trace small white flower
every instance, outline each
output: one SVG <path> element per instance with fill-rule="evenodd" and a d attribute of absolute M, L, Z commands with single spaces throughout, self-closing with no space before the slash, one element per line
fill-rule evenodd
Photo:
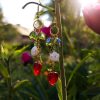
<path fill-rule="evenodd" d="M 38 48 L 36 47 L 38 46 L 34 46 L 31 50 L 31 55 L 33 56 L 37 56 L 39 52 Z"/>
<path fill-rule="evenodd" d="M 59 60 L 59 53 L 58 53 L 54 51 L 51 53 L 50 54 L 49 58 L 51 61 L 58 62 Z"/>

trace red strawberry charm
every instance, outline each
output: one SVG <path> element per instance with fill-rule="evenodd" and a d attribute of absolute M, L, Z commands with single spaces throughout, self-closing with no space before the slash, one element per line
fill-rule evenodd
<path fill-rule="evenodd" d="M 58 73 L 56 72 L 52 72 L 48 73 L 48 76 L 47 76 L 49 84 L 53 86 L 55 85 L 58 79 Z"/>
<path fill-rule="evenodd" d="M 40 63 L 36 62 L 35 64 L 34 62 L 33 71 L 34 75 L 36 76 L 40 75 L 42 67 L 42 65 Z"/>

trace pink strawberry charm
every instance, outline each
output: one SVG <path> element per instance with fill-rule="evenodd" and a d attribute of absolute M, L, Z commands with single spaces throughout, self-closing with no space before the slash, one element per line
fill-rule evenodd
<path fill-rule="evenodd" d="M 34 62 L 33 71 L 34 75 L 36 76 L 40 75 L 42 67 L 42 65 L 40 63 L 36 62 L 35 64 Z"/>
<path fill-rule="evenodd" d="M 58 79 L 58 73 L 56 72 L 49 72 L 47 78 L 50 85 L 54 86 L 56 83 Z"/>

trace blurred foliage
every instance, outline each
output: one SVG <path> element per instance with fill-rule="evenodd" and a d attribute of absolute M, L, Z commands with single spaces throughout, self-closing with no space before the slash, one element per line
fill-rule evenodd
<path fill-rule="evenodd" d="M 11 24 L 4 22 L 3 21 L 3 14 L 1 8 L 0 11 L 0 42 L 4 41 L 7 42 L 11 42 L 15 40 L 19 33 L 15 27 Z"/>
<path fill-rule="evenodd" d="M 95 33 L 87 27 L 82 16 L 80 16 L 80 7 L 78 4 L 77 0 L 63 0 L 62 5 L 61 11 L 62 15 L 62 23 L 64 46 L 64 64 L 66 72 L 67 88 L 68 96 L 68 100 L 100 100 L 100 36 Z M 13 25 L 6 23 L 2 21 L 3 17 L 2 11 L 0 9 L 0 43 L 1 47 L 0 54 L 0 100 L 52 100 L 61 100 L 61 83 L 59 78 L 59 80 L 56 85 L 56 86 L 52 87 L 49 85 L 44 74 L 38 77 L 34 77 L 32 70 L 33 65 L 30 64 L 24 67 L 21 61 L 21 53 L 24 51 L 30 51 L 33 45 L 34 45 L 32 41 L 27 43 L 28 39 L 26 40 L 24 44 L 21 39 L 17 45 L 13 44 L 19 34 L 17 33 L 19 33 Z M 53 14 L 53 12 L 48 12 L 44 9 L 40 12 L 40 16 L 44 15 L 45 14 L 49 14 L 50 16 L 50 19 L 54 19 L 54 16 L 51 17 Z M 43 43 L 41 43 L 42 47 L 44 51 L 42 52 L 43 58 L 45 61 L 47 54 L 45 57 L 44 54 L 48 52 Z M 52 3 L 48 4 L 48 6 L 53 7 L 53 1 Z M 43 72 L 44 72 L 47 66 L 45 65 L 44 64 Z M 55 69 L 59 72 L 58 64 Z"/>

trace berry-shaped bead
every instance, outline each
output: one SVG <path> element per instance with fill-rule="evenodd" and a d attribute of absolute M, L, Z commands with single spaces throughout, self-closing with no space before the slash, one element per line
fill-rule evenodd
<path fill-rule="evenodd" d="M 40 63 L 36 62 L 35 64 L 34 62 L 33 71 L 34 75 L 36 76 L 40 75 L 42 67 L 42 65 Z"/>
<path fill-rule="evenodd" d="M 50 85 L 54 86 L 56 83 L 58 79 L 58 73 L 56 72 L 49 72 L 47 78 Z"/>

